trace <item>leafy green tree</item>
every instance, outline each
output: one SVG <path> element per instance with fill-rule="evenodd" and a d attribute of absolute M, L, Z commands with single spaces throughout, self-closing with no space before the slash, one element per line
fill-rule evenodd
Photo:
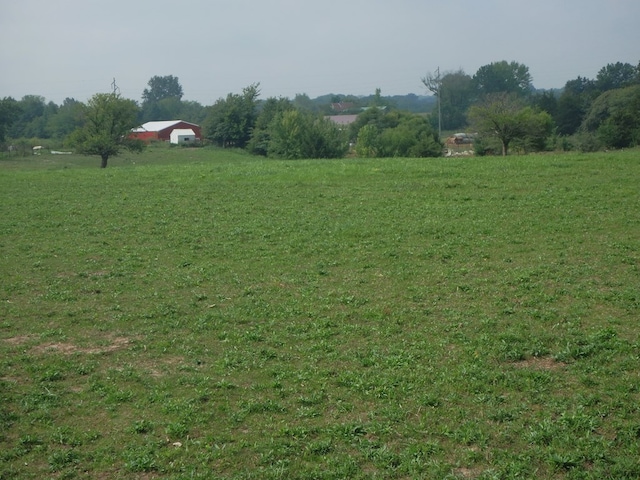
<path fill-rule="evenodd" d="M 371 98 L 369 106 L 371 107 L 378 108 L 384 107 L 388 106 L 387 101 L 382 97 L 380 88 L 376 88 L 373 97 Z"/>
<path fill-rule="evenodd" d="M 445 73 L 442 79 L 442 83 L 440 92 L 441 98 L 441 106 L 442 128 L 446 130 L 452 130 L 461 128 L 466 125 L 466 113 L 473 102 L 475 98 L 476 94 L 472 77 L 468 75 L 461 69 L 454 72 Z"/>
<path fill-rule="evenodd" d="M 608 64 L 599 71 L 595 80 L 588 79 L 580 76 L 573 80 L 567 81 L 557 103 L 557 112 L 553 115 L 559 135 L 571 135 L 578 132 L 585 120 L 591 123 L 594 119 L 586 120 L 588 114 L 593 115 L 592 106 L 598 96 L 611 90 L 615 90 L 636 84 L 640 84 L 640 64 L 636 67 L 626 63 L 617 62 L 613 64 Z M 596 129 L 589 129 L 580 133 L 583 137 Z M 601 109 L 602 105 L 596 107 Z"/>
<path fill-rule="evenodd" d="M 304 110 L 315 113 L 319 112 L 319 106 L 311 100 L 307 94 L 296 94 L 293 100 L 293 104 L 296 108 L 300 110 Z"/>
<path fill-rule="evenodd" d="M 637 112 L 640 107 L 640 102 L 635 102 L 635 113 L 629 109 L 625 109 L 614 113 L 601 124 L 597 132 L 599 139 L 605 147 L 614 148 L 623 148 L 632 146 L 636 146 L 640 144 L 640 121 Z"/>
<path fill-rule="evenodd" d="M 546 90 L 545 91 L 537 92 L 532 96 L 531 101 L 532 106 L 540 110 L 548 113 L 553 117 L 557 116 L 558 107 L 558 99 L 554 91 Z"/>
<path fill-rule="evenodd" d="M 357 119 L 349 127 L 349 138 L 354 143 L 359 136 L 360 129 L 367 125 L 373 125 L 378 132 L 378 133 L 387 128 L 392 128 L 398 125 L 400 112 L 393 110 L 389 110 L 378 108 L 369 108 L 358 115 Z"/>
<path fill-rule="evenodd" d="M 380 148 L 379 143 L 380 131 L 374 124 L 368 124 L 359 129 L 355 146 L 356 156 L 364 158 L 374 158 L 379 156 Z"/>
<path fill-rule="evenodd" d="M 588 107 L 583 97 L 573 94 L 563 93 L 558 100 L 557 110 L 554 116 L 559 135 L 572 135 L 578 130 L 582 122 L 583 117 Z"/>
<path fill-rule="evenodd" d="M 224 148 L 231 147 L 244 148 L 249 141 L 257 118 L 257 99 L 259 95 L 259 82 L 244 88 L 242 94 L 229 93 L 226 98 L 217 100 L 210 109 L 204 125 L 204 136 L 215 144 Z"/>
<path fill-rule="evenodd" d="M 348 143 L 345 133 L 334 123 L 330 120 L 313 114 L 309 112 L 294 109 L 283 111 L 277 114 L 270 125 L 270 137 L 268 151 L 270 157 L 290 159 L 315 158 L 342 158 L 348 149 Z"/>
<path fill-rule="evenodd" d="M 322 116 L 318 116 L 313 120 L 311 133 L 309 150 L 307 158 L 342 158 L 347 152 L 349 148 L 348 136 L 346 131 L 329 119 Z"/>
<path fill-rule="evenodd" d="M 99 93 L 92 97 L 84 108 L 84 126 L 74 131 L 70 137 L 70 143 L 76 147 L 79 152 L 89 155 L 97 155 L 101 157 L 101 168 L 106 168 L 109 157 L 117 155 L 124 148 L 133 151 L 141 151 L 144 145 L 141 141 L 129 138 L 130 131 L 137 126 L 138 106 L 134 101 L 122 98 L 118 93 Z"/>
<path fill-rule="evenodd" d="M 519 116 L 522 124 L 522 136 L 518 138 L 514 139 L 514 145 L 518 146 L 525 153 L 543 151 L 547 149 L 548 140 L 554 130 L 554 123 L 551 115 L 545 111 L 537 111 L 531 107 L 525 107 Z"/>
<path fill-rule="evenodd" d="M 375 121 L 368 122 L 359 129 L 355 149 L 358 156 L 367 157 L 437 157 L 442 155 L 442 145 L 439 140 L 437 133 L 426 118 L 406 112 L 392 111 L 391 112 L 375 114 Z M 360 116 L 372 118 L 372 114 Z"/>
<path fill-rule="evenodd" d="M 605 147 L 614 148 L 622 148 L 638 144 L 640 133 L 640 85 L 634 85 L 629 87 L 611 90 L 602 93 L 593 103 L 583 122 L 582 127 L 585 133 L 595 134 Z"/>
<path fill-rule="evenodd" d="M 584 118 L 582 126 L 589 132 L 595 132 L 600 126 L 605 121 L 613 114 L 626 110 L 634 101 L 640 91 L 640 84 L 628 87 L 606 91 L 597 97 L 593 102 Z M 640 116 L 640 112 L 636 112 L 636 116 Z"/>
<path fill-rule="evenodd" d="M 268 151 L 269 156 L 280 158 L 293 159 L 300 159 L 306 157 L 309 143 L 309 136 L 311 127 L 310 114 L 299 110 L 289 110 L 278 114 L 271 124 L 271 137 L 269 142 Z"/>
<path fill-rule="evenodd" d="M 7 131 L 11 128 L 12 124 L 18 119 L 21 113 L 21 108 L 18 102 L 11 97 L 4 97 L 0 102 L 0 144 L 4 143 L 7 135 Z"/>
<path fill-rule="evenodd" d="M 389 97 L 387 101 L 393 108 L 414 113 L 427 113 L 433 110 L 437 104 L 434 98 L 430 96 L 411 94 L 404 95 L 396 95 Z"/>
<path fill-rule="evenodd" d="M 559 134 L 564 135 L 571 135 L 577 132 L 581 125 L 584 118 L 597 94 L 597 90 L 594 81 L 580 76 L 573 80 L 567 81 L 558 101 L 556 114 L 554 118 Z"/>
<path fill-rule="evenodd" d="M 197 102 L 193 101 L 184 101 L 180 100 L 176 97 L 168 97 L 152 103 L 144 103 L 141 110 L 141 122 L 157 120 L 175 119 L 179 119 L 193 123 L 200 124 L 204 121 L 208 113 L 207 109 Z"/>
<path fill-rule="evenodd" d="M 286 111 L 295 110 L 294 104 L 287 98 L 280 98 L 270 97 L 260 105 L 258 116 L 249 141 L 247 145 L 247 149 L 250 153 L 258 155 L 267 156 L 269 152 L 269 144 L 271 140 L 271 129 L 272 123 L 276 117 Z"/>
<path fill-rule="evenodd" d="M 495 93 L 487 96 L 484 101 L 471 107 L 469 111 L 469 121 L 482 137 L 496 138 L 500 142 L 502 149 L 502 155 L 507 156 L 511 142 L 517 140 L 523 146 L 533 148 L 541 148 L 551 132 L 553 123 L 549 114 L 545 112 L 537 113 L 530 107 L 526 106 L 522 99 L 513 93 Z"/>
<path fill-rule="evenodd" d="M 635 83 L 640 83 L 638 76 L 639 73 L 637 68 L 632 65 L 627 63 L 618 62 L 614 64 L 608 64 L 598 72 L 595 82 L 595 86 L 600 92 L 627 87 Z"/>
<path fill-rule="evenodd" d="M 46 130 L 48 135 L 53 138 L 62 139 L 69 135 L 76 129 L 82 126 L 83 118 L 83 111 L 84 105 L 80 102 L 72 98 L 66 98 L 63 102 L 57 109 L 56 113 L 47 118 Z"/>
<path fill-rule="evenodd" d="M 442 155 L 442 145 L 438 140 L 438 136 L 429 123 L 424 117 L 414 116 L 405 116 L 396 127 L 385 129 L 380 135 L 378 156 L 383 157 L 438 157 Z"/>
<path fill-rule="evenodd" d="M 181 100 L 177 97 L 167 97 L 154 102 L 148 102 L 143 104 L 142 108 L 144 121 L 158 120 L 177 119 L 181 118 L 182 104 Z"/>
<path fill-rule="evenodd" d="M 473 77 L 473 82 L 480 97 L 496 93 L 511 93 L 521 96 L 525 96 L 531 93 L 532 89 L 532 78 L 527 66 L 514 61 L 510 62 L 504 61 L 499 61 L 487 65 L 481 66 Z"/>
<path fill-rule="evenodd" d="M 161 100 L 168 98 L 176 98 L 180 101 L 183 95 L 183 90 L 178 78 L 171 75 L 166 76 L 154 76 L 149 80 L 148 85 L 149 88 L 145 88 L 142 95 L 143 103 L 152 102 L 158 102 Z"/>
<path fill-rule="evenodd" d="M 46 137 L 44 116 L 46 107 L 45 98 L 37 95 L 26 95 L 18 102 L 20 109 L 20 113 L 13 123 L 8 133 L 11 138 L 30 138 L 35 137 L 42 138 Z"/>
<path fill-rule="evenodd" d="M 191 123 L 199 124 L 203 123 L 206 118 L 208 112 L 206 108 L 197 101 L 186 101 L 182 100 L 181 105 L 180 114 L 175 117 Z"/>
<path fill-rule="evenodd" d="M 153 76 L 148 83 L 148 88 L 145 88 L 142 95 L 142 101 L 141 118 L 142 122 L 151 121 L 173 119 L 178 119 L 181 108 L 181 101 L 183 94 L 183 90 L 178 78 L 171 75 L 167 76 Z"/>

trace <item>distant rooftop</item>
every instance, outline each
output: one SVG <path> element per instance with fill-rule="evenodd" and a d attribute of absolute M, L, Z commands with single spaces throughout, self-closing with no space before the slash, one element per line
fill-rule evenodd
<path fill-rule="evenodd" d="M 147 122 L 135 129 L 133 129 L 133 133 L 150 132 L 157 132 L 163 130 L 179 123 L 186 123 L 190 125 L 196 125 L 191 123 L 180 120 L 171 120 L 169 121 L 153 121 Z"/>
<path fill-rule="evenodd" d="M 356 121 L 358 116 L 359 115 L 332 115 L 326 117 L 335 123 L 339 125 L 348 125 Z"/>

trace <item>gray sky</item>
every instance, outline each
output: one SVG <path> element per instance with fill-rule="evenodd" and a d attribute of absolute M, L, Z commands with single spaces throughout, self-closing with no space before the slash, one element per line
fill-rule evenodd
<path fill-rule="evenodd" d="M 68 96 L 84 102 L 95 93 L 109 91 L 114 77 L 123 96 L 139 101 L 149 79 L 155 75 L 172 75 L 178 77 L 185 94 L 183 98 L 209 105 L 230 92 L 238 93 L 246 86 L 260 81 L 262 98 L 306 93 L 312 98 L 329 93 L 368 95 L 380 88 L 383 95 L 426 93 L 420 79 L 439 66 L 442 72 L 462 69 L 471 76 L 482 66 L 499 60 L 516 61 L 527 65 L 537 88 L 558 88 L 578 76 L 595 78 L 599 69 L 609 63 L 626 62 L 636 66 L 640 60 L 640 0 L 223 0 L 109 0 L 4 0 L 0 12 L 0 97 L 11 96 L 18 99 L 27 94 L 41 95 L 59 104 Z"/>

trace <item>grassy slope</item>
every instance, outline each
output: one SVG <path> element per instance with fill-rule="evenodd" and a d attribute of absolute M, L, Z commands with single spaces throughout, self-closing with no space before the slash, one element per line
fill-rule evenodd
<path fill-rule="evenodd" d="M 267 161 L 211 150 L 154 149 L 141 156 L 111 160 L 108 170 L 97 169 L 97 160 L 52 157 L 0 163 L 0 275 L 0 478 L 74 477 L 169 478 L 599 478 L 637 478 L 640 430 L 638 361 L 640 164 L 637 151 L 603 154 L 444 160 L 405 160 Z"/>

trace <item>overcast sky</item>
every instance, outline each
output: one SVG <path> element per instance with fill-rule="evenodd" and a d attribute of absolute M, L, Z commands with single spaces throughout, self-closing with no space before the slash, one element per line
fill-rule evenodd
<path fill-rule="evenodd" d="M 3 2 L 0 14 L 0 97 L 10 96 L 18 99 L 27 94 L 40 95 L 59 104 L 68 96 L 84 102 L 95 93 L 110 91 L 113 78 L 124 96 L 138 101 L 151 76 L 172 75 L 178 77 L 186 99 L 209 105 L 230 92 L 238 93 L 246 86 L 260 81 L 261 98 L 305 93 L 312 98 L 329 93 L 368 95 L 380 88 L 383 95 L 426 94 L 420 80 L 427 72 L 462 70 L 472 76 L 481 66 L 500 60 L 515 61 L 528 66 L 536 88 L 558 88 L 578 76 L 593 78 L 604 65 L 620 61 L 637 65 L 640 60 L 640 0 L 218 0 L 109 0 L 16 0 Z"/>

